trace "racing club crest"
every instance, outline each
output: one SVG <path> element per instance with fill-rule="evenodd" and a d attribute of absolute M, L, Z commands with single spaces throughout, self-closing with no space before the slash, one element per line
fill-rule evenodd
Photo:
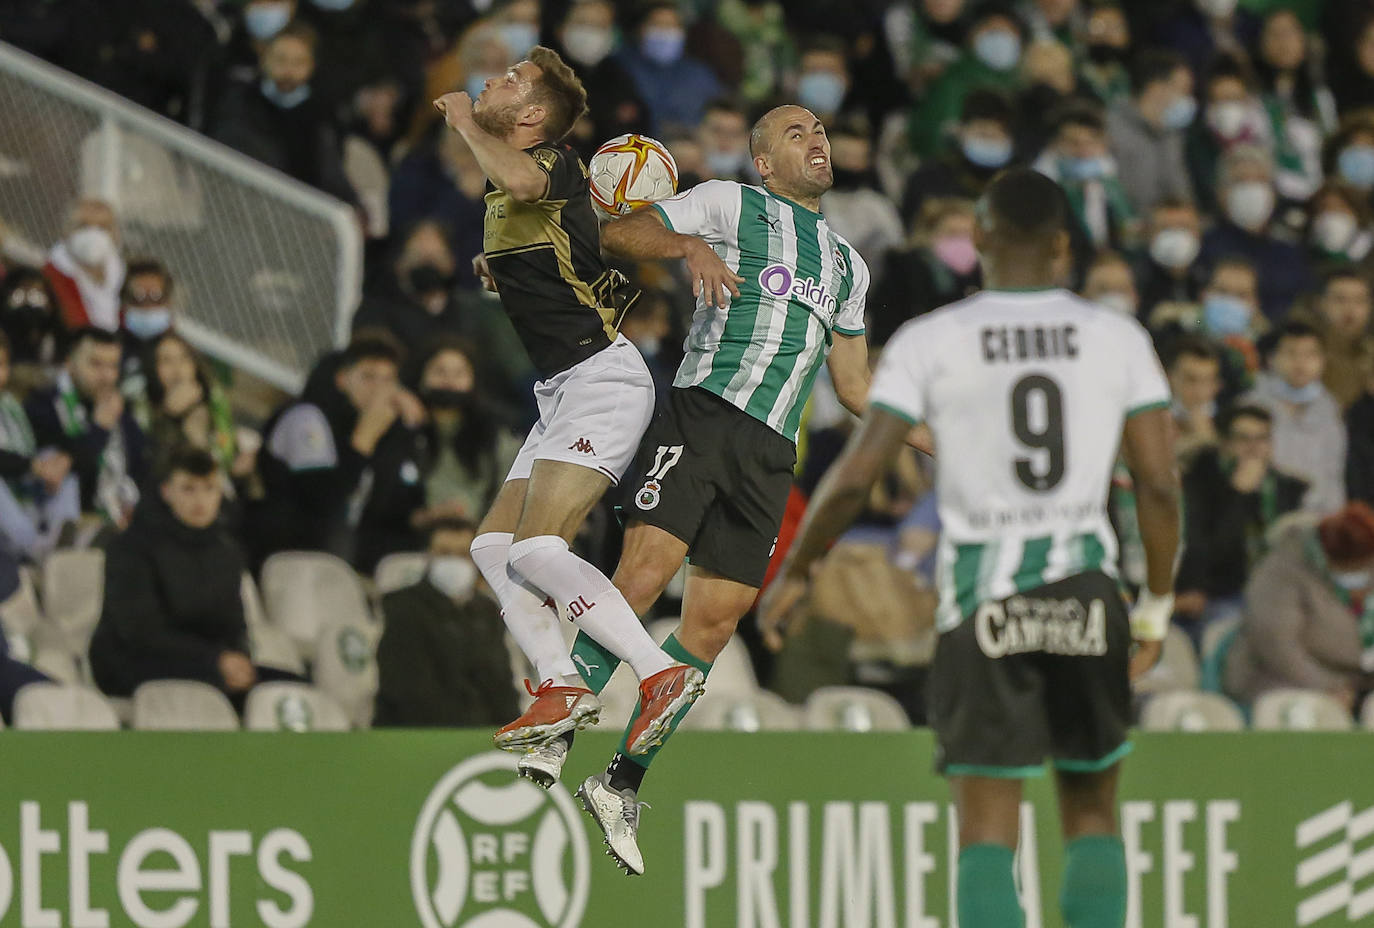
<path fill-rule="evenodd" d="M 653 479 L 648 479 L 636 496 L 636 505 L 642 510 L 652 510 L 659 504 L 661 488 L 659 483 Z"/>

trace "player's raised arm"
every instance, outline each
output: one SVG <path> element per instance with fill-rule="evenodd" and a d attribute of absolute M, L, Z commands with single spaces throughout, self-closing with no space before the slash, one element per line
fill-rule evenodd
<path fill-rule="evenodd" d="M 1146 669 L 1154 663 L 1159 645 L 1166 633 L 1172 612 L 1174 567 L 1180 539 L 1179 481 L 1175 459 L 1173 428 L 1168 408 L 1141 412 L 1128 418 L 1124 428 L 1123 449 L 1135 488 L 1139 525 L 1146 556 L 1147 581 L 1132 612 L 1132 636 L 1140 642 L 1154 642 L 1143 649 L 1142 660 L 1133 662 L 1133 676 L 1138 662 Z"/>
<path fill-rule="evenodd" d="M 684 259 L 693 282 L 693 296 L 705 293 L 706 304 L 723 308 L 728 305 L 730 296 L 739 297 L 738 284 L 744 279 L 731 270 L 708 243 L 696 236 L 679 233 L 668 228 L 658 210 L 645 207 L 627 216 L 607 223 L 602 230 L 602 246 L 613 255 L 636 260 L 663 259 Z"/>
<path fill-rule="evenodd" d="M 511 145 L 482 128 L 474 119 L 473 102 L 466 92 L 452 92 L 444 95 L 434 101 L 436 107 L 444 116 L 447 125 L 461 135 L 472 151 L 479 165 L 492 184 L 508 193 L 512 198 L 524 202 L 535 202 L 544 196 L 548 188 L 549 176 L 530 154 Z"/>

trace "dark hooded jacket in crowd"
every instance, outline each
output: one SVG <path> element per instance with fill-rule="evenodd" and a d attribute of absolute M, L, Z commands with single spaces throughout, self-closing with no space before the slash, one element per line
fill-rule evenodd
<path fill-rule="evenodd" d="M 225 650 L 248 653 L 247 631 L 239 584 L 246 564 L 243 552 L 222 520 L 202 529 L 190 527 L 177 519 L 157 492 L 148 492 L 139 503 L 129 527 L 107 548 L 103 611 L 89 649 L 91 667 L 97 684 L 108 696 L 128 696 L 143 682 L 160 679 L 192 679 L 223 687 L 218 661 Z"/>
<path fill-rule="evenodd" d="M 406 427 L 398 418 L 367 458 L 353 448 L 351 438 L 360 414 L 333 383 L 340 364 L 340 352 L 325 356 L 311 373 L 301 397 L 280 407 L 263 427 L 264 445 L 257 459 L 266 497 L 250 507 L 248 536 L 255 542 L 254 557 L 257 564 L 276 551 L 295 550 L 325 551 L 342 557 L 367 574 L 383 555 L 397 551 L 417 550 L 423 543 L 409 522 L 412 513 L 424 505 L 424 490 L 419 461 L 425 440 L 421 432 Z M 288 411 L 305 402 L 319 407 L 329 425 L 338 459 L 332 467 L 293 471 L 273 452 L 272 437 L 279 421 Z"/>

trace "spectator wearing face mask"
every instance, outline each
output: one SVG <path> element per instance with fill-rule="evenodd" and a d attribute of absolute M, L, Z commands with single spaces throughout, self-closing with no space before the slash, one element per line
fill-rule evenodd
<path fill-rule="evenodd" d="M 1328 272 L 1314 305 L 1315 314 L 1324 334 L 1326 360 L 1323 383 L 1345 413 L 1374 382 L 1374 338 L 1370 332 L 1371 306 L 1371 285 L 1369 280 L 1351 268 Z"/>
<path fill-rule="evenodd" d="M 1175 454 L 1184 468 L 1200 450 L 1217 444 L 1218 397 L 1221 389 L 1221 357 L 1215 346 L 1206 338 L 1196 334 L 1187 334 L 1174 339 L 1169 346 L 1167 371 L 1172 399 L 1171 410 L 1176 429 Z"/>
<path fill-rule="evenodd" d="M 1157 307 L 1163 304 L 1196 304 L 1204 281 L 1204 269 L 1195 261 L 1201 249 L 1201 222 L 1196 207 L 1188 201 L 1165 201 L 1160 202 L 1151 213 L 1146 233 L 1146 245 L 1136 262 L 1136 272 L 1141 295 L 1140 314 L 1143 319 L 1149 319 Z"/>
<path fill-rule="evenodd" d="M 1221 447 L 1200 449 L 1185 469 L 1183 478 L 1185 542 L 1176 583 L 1175 619 L 1198 645 L 1208 624 L 1238 613 L 1247 576 L 1267 551 L 1266 536 L 1281 516 L 1300 508 L 1307 484 L 1275 468 L 1272 459 L 1272 422 L 1264 408 L 1241 405 L 1227 415 Z"/>
<path fill-rule="evenodd" d="M 699 123 L 706 102 L 720 95 L 723 88 L 714 73 L 702 62 L 685 54 L 686 29 L 677 3 L 659 1 L 641 7 L 633 32 L 634 42 L 617 52 L 617 59 L 628 73 L 640 97 L 648 106 L 650 121 L 646 129 L 660 135 L 675 130 L 689 131 Z"/>
<path fill-rule="evenodd" d="M 452 256 L 452 273 L 458 286 L 469 287 L 478 285 L 471 266 L 471 258 L 482 251 L 482 224 L 485 208 L 486 178 L 466 142 L 455 132 L 436 132 L 404 157 L 393 173 L 389 195 L 390 222 L 398 241 L 405 242 L 429 221 L 442 230 Z M 407 346 L 414 343 L 403 336 Z"/>
<path fill-rule="evenodd" d="M 1157 39 L 1159 43 L 1182 55 L 1195 75 L 1201 76 L 1209 63 L 1219 56 L 1245 54 L 1255 46 L 1259 33 L 1259 20 L 1247 10 L 1238 8 L 1238 0 L 1191 0 L 1163 21 Z"/>
<path fill-rule="evenodd" d="M 1130 76 L 1126 66 L 1131 47 L 1131 34 L 1129 21 L 1119 6 L 1105 4 L 1092 7 L 1087 16 L 1085 52 L 1079 63 L 1080 84 L 1095 95 L 1102 105 L 1110 106 L 1129 97 L 1131 92 Z"/>
<path fill-rule="evenodd" d="M 145 436 L 119 389 L 121 346 L 116 333 L 91 327 L 75 332 L 64 367 L 54 387 L 30 393 L 25 405 L 40 455 L 51 448 L 69 455 L 78 480 L 83 513 L 98 513 L 118 528 L 125 526 L 139 497 L 139 485 L 145 473 Z"/>
<path fill-rule="evenodd" d="M 499 607 L 485 591 L 468 553 L 475 529 L 470 521 L 447 519 L 432 526 L 428 547 L 429 561 L 424 577 L 413 585 L 383 595 L 381 604 L 386 627 L 377 647 L 379 682 L 373 726 L 377 727 L 477 727 L 497 725 L 518 711 Z"/>
<path fill-rule="evenodd" d="M 1149 326 L 1158 343 L 1167 345 L 1181 334 L 1196 331 L 1215 345 L 1221 359 L 1222 389 L 1218 401 L 1223 407 L 1250 388 L 1261 363 L 1256 342 L 1266 323 L 1258 308 L 1258 279 L 1254 267 L 1243 258 L 1229 258 L 1216 263 L 1202 290 L 1200 304 L 1159 303 L 1149 318 Z"/>
<path fill-rule="evenodd" d="M 1135 317 L 1138 305 L 1138 295 L 1129 263 L 1118 252 L 1102 251 L 1093 260 L 1087 270 L 1081 293 L 1083 297 L 1113 312 Z"/>
<path fill-rule="evenodd" d="M 1051 118 L 1055 129 L 1051 143 L 1033 165 L 1036 170 L 1057 181 L 1066 193 L 1076 223 L 1070 235 L 1076 266 L 1080 271 L 1095 253 L 1103 249 L 1121 249 L 1135 234 L 1139 223 L 1117 172 L 1116 160 L 1109 152 L 1103 115 L 1096 108 L 1084 105 L 1067 105 Z"/>
<path fill-rule="evenodd" d="M 1204 234 L 1200 260 L 1209 265 L 1221 256 L 1242 256 L 1250 260 L 1259 272 L 1261 310 L 1268 319 L 1275 322 L 1282 320 L 1300 296 L 1314 285 L 1311 270 L 1301 250 L 1289 242 L 1280 239 L 1274 221 L 1276 194 L 1273 184 L 1274 166 L 1266 152 L 1256 146 L 1237 146 L 1227 153 L 1221 162 L 1219 196 L 1223 211 L 1222 219 Z"/>
<path fill-rule="evenodd" d="M 1307 205 L 1307 221 L 1304 234 L 1309 262 L 1316 268 L 1355 267 L 1363 273 L 1374 272 L 1374 219 L 1368 198 L 1342 180 L 1328 180 L 1313 196 Z"/>
<path fill-rule="evenodd" d="M 391 333 L 407 351 L 418 351 L 429 341 L 442 334 L 461 331 L 464 322 L 453 295 L 458 278 L 458 266 L 447 228 L 434 219 L 425 219 L 411 227 L 404 237 L 389 270 L 366 289 L 362 303 L 353 320 L 353 331 L 381 328 Z"/>
<path fill-rule="evenodd" d="M 257 77 L 251 82 L 235 83 L 225 91 L 211 134 L 218 140 L 302 182 L 351 203 L 357 199 L 343 171 L 341 137 L 327 104 L 314 96 L 311 82 L 316 64 L 317 35 L 312 28 L 303 23 L 291 23 L 265 44 Z"/>
<path fill-rule="evenodd" d="M 40 454 L 34 433 L 20 400 L 9 389 L 10 367 L 8 339 L 0 332 L 0 549 L 12 557 L 37 562 L 57 545 L 65 526 L 80 519 L 80 500 L 77 479 L 71 472 L 72 458 L 65 452 L 51 447 Z"/>
<path fill-rule="evenodd" d="M 1331 512 L 1345 502 L 1344 466 L 1347 455 L 1347 436 L 1341 409 L 1322 382 L 1325 363 L 1325 350 L 1319 330 L 1303 321 L 1289 321 L 1265 339 L 1267 370 L 1256 377 L 1254 389 L 1241 401 L 1266 408 L 1273 418 L 1274 462 L 1279 469 L 1305 481 L 1309 485 L 1303 508 L 1313 512 Z"/>
<path fill-rule="evenodd" d="M 901 219 L 892 201 L 877 189 L 878 182 L 873 168 L 871 136 L 865 119 L 854 117 L 835 126 L 830 133 L 834 185 L 821 197 L 821 207 L 831 228 L 853 246 L 869 266 L 881 270 L 883 258 L 888 250 L 901 245 L 904 235 Z M 879 279 L 876 274 L 873 280 L 875 286 Z"/>
<path fill-rule="evenodd" d="M 1020 64 L 1024 39 L 1024 26 L 1007 5 L 993 3 L 979 7 L 968 31 L 966 46 L 959 59 L 949 66 L 933 84 L 921 104 L 913 110 L 909 126 L 911 147 L 920 156 L 929 157 L 937 153 L 945 136 L 968 122 L 963 112 L 965 98 L 976 89 L 992 89 L 1013 93 L 1021 84 Z"/>
<path fill-rule="evenodd" d="M 229 82 L 251 82 L 269 43 L 295 19 L 299 0 L 247 0 L 240 8 L 241 12 L 225 50 L 225 79 Z"/>
<path fill-rule="evenodd" d="M 173 328 L 174 312 L 172 307 L 173 279 L 164 265 L 153 259 L 139 259 L 130 262 L 121 294 L 120 334 L 123 352 L 121 375 L 121 390 L 129 397 L 140 396 L 146 388 L 148 363 L 152 345 L 158 337 Z"/>
<path fill-rule="evenodd" d="M 119 295 L 125 275 L 125 263 L 119 252 L 120 242 L 115 215 L 109 204 L 97 199 L 82 199 L 75 203 L 69 215 L 64 238 L 53 246 L 42 271 L 57 298 L 62 323 L 69 332 L 90 326 L 114 332 L 119 326 Z"/>
<path fill-rule="evenodd" d="M 749 151 L 749 122 L 744 110 L 730 99 L 721 98 L 708 104 L 701 123 L 694 134 L 701 149 L 706 178 L 747 183 L 758 183 L 758 175 L 753 166 Z"/>
<path fill-rule="evenodd" d="M 920 214 L 926 199 L 954 197 L 976 201 L 998 171 L 1012 163 L 1014 148 L 1012 131 L 1013 111 L 1005 96 L 991 90 L 974 90 L 964 101 L 959 125 L 944 153 L 923 162 L 909 177 L 902 198 L 901 213 L 907 224 L 912 225 Z"/>
<path fill-rule="evenodd" d="M 1193 95 L 1193 78 L 1183 59 L 1171 53 L 1158 50 L 1147 50 L 1138 55 L 1131 65 L 1132 96 L 1128 99 L 1119 100 L 1108 110 L 1106 122 L 1109 142 L 1126 195 L 1138 214 L 1148 214 L 1163 200 L 1191 201 L 1193 196 L 1184 153 L 1184 131 L 1193 123 L 1197 107 Z"/>
<path fill-rule="evenodd" d="M 797 66 L 797 52 L 792 37 L 787 28 L 783 4 L 777 0 L 724 0 L 716 7 L 716 19 L 736 40 L 742 52 L 741 72 L 737 93 L 746 104 L 759 105 L 766 103 L 781 89 L 784 76 Z"/>
<path fill-rule="evenodd" d="M 422 529 L 443 518 L 480 519 L 496 496 L 519 449 L 520 441 L 502 422 L 478 385 L 473 344 L 453 335 L 433 340 L 419 364 L 418 395 L 427 412 L 421 463 L 425 506 L 415 515 L 415 525 Z"/>
<path fill-rule="evenodd" d="M 56 364 L 58 343 L 62 328 L 56 299 L 42 272 L 37 269 L 22 266 L 10 269 L 0 283 L 0 330 L 9 340 L 11 361 L 11 390 L 22 398 L 34 387 L 49 385 L 57 373 Z"/>
<path fill-rule="evenodd" d="M 848 97 L 851 86 L 846 50 L 843 40 L 833 36 L 817 36 L 801 52 L 793 95 L 798 103 L 811 111 L 827 125 L 831 124 Z"/>
<path fill-rule="evenodd" d="M 1368 205 L 1374 202 L 1374 113 L 1366 109 L 1346 115 L 1336 132 L 1327 138 L 1323 153 L 1323 166 L 1327 175 L 1340 180 L 1358 192 Z"/>
<path fill-rule="evenodd" d="M 926 200 L 905 247 L 888 252 L 869 301 L 868 335 L 875 346 L 885 344 L 899 326 L 908 320 L 969 295 L 982 285 L 977 252 L 972 239 L 975 222 L 973 201 L 949 197 L 937 197 Z"/>
<path fill-rule="evenodd" d="M 386 332 L 359 331 L 340 355 L 324 359 L 302 395 L 279 408 L 263 427 L 264 443 L 257 459 L 266 497 L 251 509 L 248 537 L 258 545 L 257 561 L 280 550 L 319 550 L 331 552 L 368 570 L 385 550 L 395 550 L 393 538 L 409 539 L 410 521 L 421 491 L 419 466 L 414 459 L 416 430 L 425 422 L 425 409 L 398 381 L 402 349 Z"/>
<path fill-rule="evenodd" d="M 640 131 L 648 124 L 648 110 L 632 79 L 613 53 L 616 47 L 615 6 L 608 0 L 581 0 L 570 5 L 563 21 L 556 30 L 555 48 L 578 75 L 587 91 L 589 112 L 587 119 L 578 122 L 569 140 L 587 159 L 604 141 L 629 132 Z"/>
<path fill-rule="evenodd" d="M 1356 501 L 1312 525 L 1294 524 L 1276 541 L 1272 551 L 1256 567 L 1245 588 L 1242 622 L 1224 642 L 1221 657 L 1223 692 L 1246 706 L 1265 692 L 1281 687 L 1320 690 L 1351 710 L 1374 682 L 1367 668 L 1374 643 L 1374 511 Z"/>

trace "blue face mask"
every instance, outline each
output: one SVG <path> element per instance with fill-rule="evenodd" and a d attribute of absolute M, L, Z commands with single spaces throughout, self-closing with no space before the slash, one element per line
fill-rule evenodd
<path fill-rule="evenodd" d="M 1251 307 L 1240 299 L 1224 294 L 1212 294 L 1205 297 L 1203 308 L 1203 324 L 1207 331 L 1215 336 L 1242 335 L 1249 331 L 1251 315 Z"/>
<path fill-rule="evenodd" d="M 263 77 L 261 84 L 261 90 L 264 96 L 275 105 L 283 109 L 292 109 L 309 99 L 311 92 L 309 84 L 301 84 L 292 91 L 284 92 L 269 78 Z"/>
<path fill-rule="evenodd" d="M 284 3 L 273 3 L 269 4 L 258 4 L 248 7 L 244 12 L 244 22 L 249 35 L 256 40 L 263 41 L 271 38 L 276 35 L 286 26 L 290 19 L 290 7 Z"/>
<path fill-rule="evenodd" d="M 1321 381 L 1314 381 L 1302 387 L 1294 387 L 1280 379 L 1275 379 L 1273 387 L 1280 399 L 1290 403 L 1303 404 L 1315 401 L 1322 395 L 1323 387 Z"/>
<path fill-rule="evenodd" d="M 468 77 L 464 88 L 471 98 L 475 101 L 485 88 L 486 81 L 494 75 L 483 73 L 475 73 Z"/>
<path fill-rule="evenodd" d="M 1196 100 L 1190 95 L 1184 95 L 1174 99 L 1164 109 L 1161 115 L 1161 121 L 1165 128 L 1172 130 L 1181 130 L 1188 127 L 1196 117 L 1197 109 Z"/>
<path fill-rule="evenodd" d="M 1371 579 L 1374 575 L 1368 570 L 1357 571 L 1331 572 L 1331 579 L 1341 588 L 1348 591 L 1354 591 L 1364 589 L 1370 586 Z"/>
<path fill-rule="evenodd" d="M 1369 190 L 1374 187 L 1374 146 L 1355 144 L 1346 148 L 1339 154 L 1337 165 L 1340 175 L 1349 183 L 1362 190 Z"/>
<path fill-rule="evenodd" d="M 136 338 L 142 341 L 150 341 L 168 330 L 171 326 L 172 311 L 164 307 L 155 307 L 151 308 L 131 309 L 126 310 L 123 327 Z"/>
<path fill-rule="evenodd" d="M 533 24 L 517 22 L 507 22 L 498 26 L 498 31 L 503 42 L 510 54 L 518 58 L 523 56 L 538 43 L 538 28 Z"/>
<path fill-rule="evenodd" d="M 685 32 L 678 28 L 655 28 L 644 31 L 641 41 L 641 50 L 646 57 L 660 64 L 670 64 L 681 58 L 685 44 Z"/>
<path fill-rule="evenodd" d="M 1009 162 L 1012 154 L 1012 145 L 1010 140 L 992 140 L 980 138 L 964 138 L 961 143 L 961 149 L 967 160 L 980 167 L 988 169 L 1001 168 Z"/>
<path fill-rule="evenodd" d="M 1067 181 L 1085 182 L 1098 179 L 1106 174 L 1106 166 L 1102 157 L 1076 157 L 1074 158 L 1060 158 L 1059 163 L 1059 169 L 1062 177 Z"/>
<path fill-rule="evenodd" d="M 990 68 L 1000 71 L 1010 70 L 1016 66 L 1021 56 L 1021 43 L 1019 37 L 1013 32 L 1003 29 L 994 29 L 982 33 L 974 41 L 973 50 L 976 57 Z"/>
<path fill-rule="evenodd" d="M 334 12 L 341 11 L 348 9 L 354 5 L 355 0 L 311 0 L 314 6 L 322 10 Z"/>
<path fill-rule="evenodd" d="M 833 114 L 838 110 L 843 100 L 846 89 L 843 79 L 831 72 L 819 71 L 802 73 L 797 86 L 797 94 L 800 104 L 818 114 Z"/>

